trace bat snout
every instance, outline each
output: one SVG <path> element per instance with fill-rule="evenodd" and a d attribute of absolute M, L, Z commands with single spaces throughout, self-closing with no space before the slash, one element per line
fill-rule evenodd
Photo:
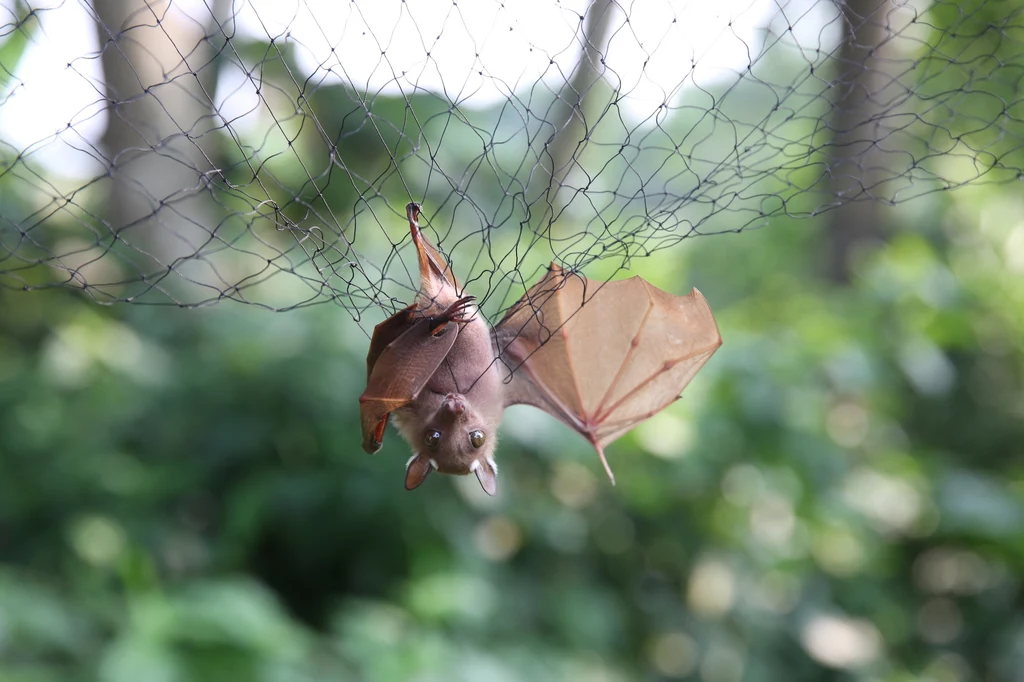
<path fill-rule="evenodd" d="M 466 412 L 467 406 L 467 401 L 463 396 L 455 394 L 447 394 L 441 408 L 448 413 L 455 416 L 459 416 Z"/>

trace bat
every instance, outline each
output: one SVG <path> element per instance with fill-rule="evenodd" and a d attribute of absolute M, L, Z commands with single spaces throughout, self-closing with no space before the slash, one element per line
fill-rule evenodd
<path fill-rule="evenodd" d="M 590 280 L 551 264 L 545 276 L 531 287 L 492 330 L 471 297 L 464 294 L 443 255 L 419 230 L 420 204 L 409 203 L 406 213 L 419 264 L 420 288 L 412 304 L 375 326 L 367 357 L 367 387 L 359 399 L 363 449 L 372 454 L 380 449 L 390 416 L 413 453 L 406 466 L 405 488 L 418 488 L 432 470 L 461 475 L 475 473 L 484 491 L 496 495 L 497 466 L 494 459 L 497 430 L 506 406 L 526 403 L 544 410 L 579 433 L 594 447 L 613 485 L 615 479 L 604 453 L 606 446 L 674 401 L 722 342 L 711 308 L 697 289 L 682 297 L 660 290 L 639 277 L 607 283 Z"/>

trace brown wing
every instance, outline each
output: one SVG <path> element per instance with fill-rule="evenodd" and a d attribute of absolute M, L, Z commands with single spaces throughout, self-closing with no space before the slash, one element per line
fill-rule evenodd
<path fill-rule="evenodd" d="M 507 404 L 525 403 L 540 407 L 582 434 L 596 448 L 611 480 L 615 480 L 604 456 L 604 448 L 633 427 L 662 410 L 675 399 L 722 342 L 707 300 L 695 289 L 687 296 L 677 296 L 660 290 L 639 277 L 605 284 L 564 272 L 553 262 L 547 275 L 532 287 L 496 327 L 495 334 L 503 359 L 512 372 Z"/>
<path fill-rule="evenodd" d="M 367 357 L 367 387 L 360 399 L 362 441 L 363 449 L 372 454 L 380 448 L 390 412 L 413 401 L 441 364 L 454 344 L 460 326 L 454 320 L 461 320 L 464 299 L 458 299 L 458 285 L 446 261 L 437 248 L 422 235 L 418 223 L 420 204 L 410 203 L 406 206 L 411 236 L 417 252 L 420 277 L 420 288 L 416 303 L 400 311 L 375 327 Z"/>
<path fill-rule="evenodd" d="M 418 222 L 421 206 L 414 201 L 406 206 L 412 240 L 417 252 L 420 277 L 420 290 L 417 301 L 421 310 L 427 310 L 443 308 L 459 297 L 459 285 L 449 265 L 438 249 L 422 234 Z"/>
<path fill-rule="evenodd" d="M 430 331 L 437 322 L 428 318 L 416 318 L 401 334 L 388 343 L 377 340 L 378 330 L 383 334 L 393 332 L 397 324 L 390 324 L 401 312 L 376 327 L 368 359 L 368 378 L 366 390 L 359 398 L 363 449 L 372 454 L 381 448 L 384 430 L 390 413 L 414 401 L 449 353 L 458 335 L 459 324 L 452 320 L 435 332 Z M 374 358 L 375 346 L 385 345 Z"/>
<path fill-rule="evenodd" d="M 405 332 L 416 321 L 415 306 L 409 306 L 375 326 L 371 339 L 366 361 L 367 367 L 367 379 L 371 376 L 373 368 L 377 360 L 386 348 Z"/>

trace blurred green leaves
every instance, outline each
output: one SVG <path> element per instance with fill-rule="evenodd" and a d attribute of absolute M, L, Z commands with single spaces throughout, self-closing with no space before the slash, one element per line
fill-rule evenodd
<path fill-rule="evenodd" d="M 365 680 L 701 680 L 705 682 L 847 679 L 1011 682 L 1024 670 L 1024 463 L 1024 202 L 1016 185 L 988 185 L 928 196 L 886 213 L 888 242 L 862 258 L 852 287 L 836 288 L 817 276 L 829 222 L 776 220 L 768 229 L 691 240 L 633 264 L 636 272 L 679 294 L 698 285 L 715 310 L 725 343 L 678 403 L 608 449 L 619 485 L 608 485 L 589 446 L 548 417 L 522 407 L 508 413 L 500 448 L 501 496 L 487 499 L 473 482 L 437 476 L 413 494 L 402 489 L 403 446 L 392 432 L 379 456 L 368 457 L 359 448 L 357 409 L 371 318 L 355 325 L 344 312 L 323 306 L 280 314 L 227 304 L 200 310 L 127 306 L 103 308 L 71 294 L 0 291 L 0 681 L 100 680 L 106 682 Z M 375 98 L 372 107 L 380 135 L 347 115 L 363 106 L 351 89 L 324 85 L 307 104 L 377 173 L 388 172 L 412 131 L 442 114 L 437 97 Z M 319 188 L 282 182 L 278 204 L 298 219 L 308 208 L 296 197 L 334 207 L 353 202 L 352 184 L 334 180 Z M 290 130 L 303 154 L 281 158 L 278 177 L 303 177 L 287 165 L 304 154 L 325 154 L 320 137 Z M 252 44 L 241 57 L 277 69 L 289 65 L 288 53 L 266 62 L 267 46 Z M 437 151 L 470 160 L 477 152 L 465 141 Z M 978 23 L 947 4 L 949 26 Z M 394 253 L 388 235 L 376 234 L 381 259 Z M 502 192 L 492 187 L 474 201 L 501 203 Z M 13 220 L 23 208 L 14 199 L 0 207 Z"/>
<path fill-rule="evenodd" d="M 28 11 L 29 9 L 21 0 L 17 0 L 14 4 L 12 15 L 15 20 L 0 27 L 0 96 L 5 96 L 10 85 L 15 71 L 30 42 L 32 34 L 38 29 L 38 22 L 35 16 Z"/>
<path fill-rule="evenodd" d="M 591 679 L 817 680 L 843 669 L 851 679 L 1012 680 L 1020 661 L 1019 580 L 1024 561 L 1021 386 L 1024 330 L 1014 224 L 1007 207 L 1018 201 L 995 187 L 932 198 L 939 220 L 903 228 L 863 263 L 853 288 L 831 289 L 808 273 L 825 229 L 798 224 L 692 242 L 659 283 L 681 292 L 696 283 L 713 302 L 726 343 L 680 402 L 609 449 L 620 485 L 609 486 L 587 446 L 550 419 L 524 408 L 509 415 L 501 444 L 502 495 L 493 501 L 465 481 L 441 477 L 412 494 L 401 489 L 402 445 L 393 436 L 372 459 L 359 450 L 355 399 L 361 388 L 366 337 L 359 327 L 327 308 L 272 314 L 234 305 L 191 311 L 128 307 L 101 308 L 65 295 L 4 293 L 0 332 L 0 550 L 5 568 L 0 596 L 0 679 L 23 680 Z"/>

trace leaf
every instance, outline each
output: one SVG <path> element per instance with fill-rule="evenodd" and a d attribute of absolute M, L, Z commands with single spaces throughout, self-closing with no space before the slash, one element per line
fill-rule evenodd
<path fill-rule="evenodd" d="M 14 22 L 0 27 L 2 42 L 0 42 L 0 96 L 4 95 L 16 69 L 27 49 L 29 43 L 38 28 L 38 21 L 33 13 L 29 12 L 28 7 L 19 0 L 15 6 L 15 15 L 19 18 Z"/>

